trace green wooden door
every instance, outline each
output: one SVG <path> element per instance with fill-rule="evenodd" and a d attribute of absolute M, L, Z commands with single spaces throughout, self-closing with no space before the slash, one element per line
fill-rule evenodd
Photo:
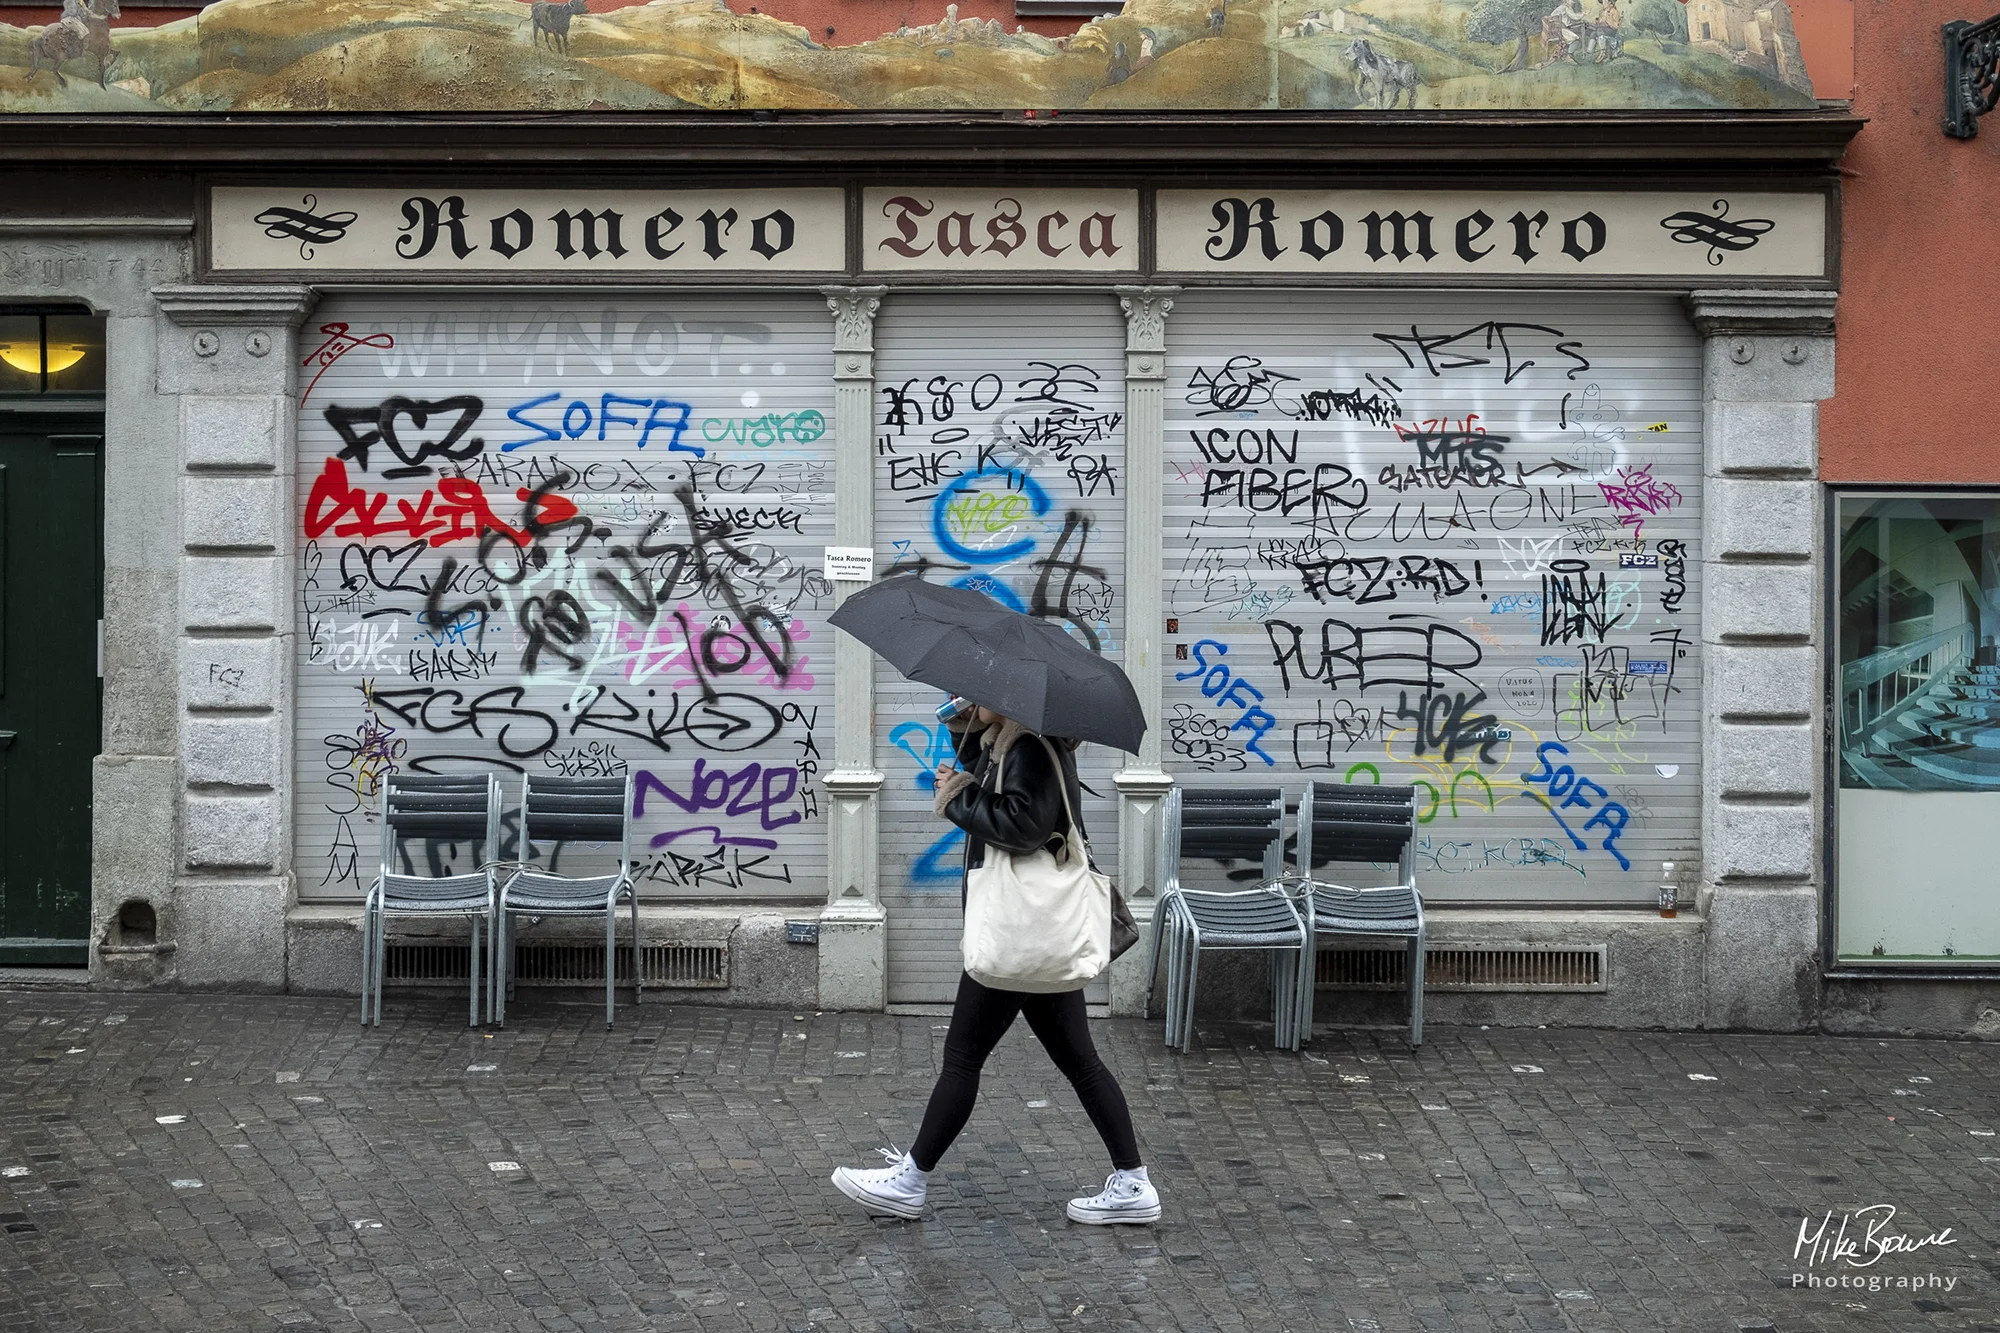
<path fill-rule="evenodd" d="M 77 432 L 78 425 L 0 415 L 0 965 L 87 965 L 91 891 L 92 761 L 100 749 L 101 483 L 102 436 Z"/>

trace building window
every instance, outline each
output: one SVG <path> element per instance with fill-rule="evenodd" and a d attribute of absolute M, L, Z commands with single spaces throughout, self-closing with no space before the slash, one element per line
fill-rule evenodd
<path fill-rule="evenodd" d="M 105 385 L 105 320 L 101 317 L 66 311 L 0 311 L 0 396 L 101 393 Z"/>
<path fill-rule="evenodd" d="M 1701 25 L 1701 38 L 1704 40 L 1711 40 L 1711 25 L 1705 21 Z"/>
<path fill-rule="evenodd" d="M 1982 890 L 2000 853 L 2000 493 L 1873 493 L 1838 495 L 1835 540 L 1837 594 L 1834 607 L 1837 790 L 1835 794 L 1835 956 L 1842 966 L 2000 966 L 2000 902 Z"/>

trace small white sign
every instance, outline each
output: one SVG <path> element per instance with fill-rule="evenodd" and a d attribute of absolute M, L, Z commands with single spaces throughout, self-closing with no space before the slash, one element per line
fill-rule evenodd
<path fill-rule="evenodd" d="M 874 568 L 875 554 L 871 548 L 827 547 L 824 551 L 824 576 L 831 581 L 847 581 L 872 582 L 875 576 Z"/>

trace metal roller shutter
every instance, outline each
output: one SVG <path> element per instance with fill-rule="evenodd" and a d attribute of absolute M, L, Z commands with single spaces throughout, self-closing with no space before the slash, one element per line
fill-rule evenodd
<path fill-rule="evenodd" d="M 1639 902 L 1655 899 L 1663 860 L 1694 871 L 1700 822 L 1699 558 L 1701 458 L 1700 347 L 1678 306 L 1655 295 L 1263 292 L 1184 294 L 1169 321 L 1165 564 L 1170 619 L 1163 743 L 1168 765 L 1186 783 L 1417 783 L 1423 802 L 1418 883 L 1431 901 Z"/>
<path fill-rule="evenodd" d="M 388 772 L 499 769 L 511 805 L 523 771 L 635 775 L 640 888 L 648 897 L 823 897 L 826 847 L 817 780 L 832 729 L 831 600 L 819 554 L 832 535 L 831 329 L 818 295 L 344 297 L 319 308 L 325 348 L 305 365 L 298 434 L 299 576 L 296 865 L 302 896 L 350 899 L 364 890 L 378 861 L 378 786 Z M 472 847 L 439 847 L 438 865 L 469 866 Z"/>
<path fill-rule="evenodd" d="M 876 544 L 879 572 L 916 567 L 927 577 L 980 587 L 1009 606 L 1062 619 L 1080 636 L 1110 655 L 1123 650 L 1124 322 L 1110 295 L 1049 293 L 1036 295 L 890 295 L 876 326 Z M 960 973 L 962 835 L 932 814 L 932 772 L 952 751 L 936 715 L 942 692 L 911 684 L 878 663 L 875 729 L 878 767 L 886 774 L 881 817 L 882 898 L 888 914 L 889 999 L 893 1003 L 941 1003 L 953 998 Z M 1099 864 L 1109 871 L 1115 862 L 1116 808 L 1110 779 L 1122 757 L 1099 746 L 1085 746 L 1079 757 L 1083 781 L 1096 791 L 1082 810 Z M 1086 993 L 1096 1003 L 1109 998 L 1102 980 Z"/>

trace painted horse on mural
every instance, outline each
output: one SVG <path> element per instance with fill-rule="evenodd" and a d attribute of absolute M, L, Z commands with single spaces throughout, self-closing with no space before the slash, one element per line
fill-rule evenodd
<path fill-rule="evenodd" d="M 108 71 L 116 59 L 111 40 L 109 20 L 121 15 L 118 0 L 65 0 L 60 20 L 43 28 L 30 42 L 30 79 L 46 63 L 55 76 L 58 87 L 67 89 L 68 83 L 60 66 L 69 59 L 95 57 L 100 88 L 108 86 Z"/>
<path fill-rule="evenodd" d="M 1408 109 L 1415 110 L 1416 93 L 1421 81 L 1413 63 L 1378 54 L 1366 39 L 1357 39 L 1348 46 L 1347 54 L 1354 67 L 1354 94 L 1363 104 L 1374 103 L 1384 109 L 1393 109 L 1406 91 L 1408 96 Z"/>

